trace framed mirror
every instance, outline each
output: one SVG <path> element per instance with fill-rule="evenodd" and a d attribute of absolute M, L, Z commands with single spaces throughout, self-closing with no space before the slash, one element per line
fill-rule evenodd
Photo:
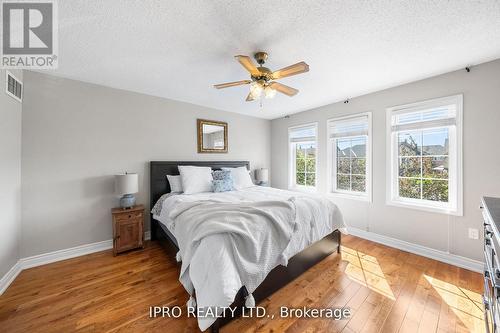
<path fill-rule="evenodd" d="M 198 144 L 198 153 L 228 153 L 227 123 L 223 122 L 200 119 L 197 120 Z"/>

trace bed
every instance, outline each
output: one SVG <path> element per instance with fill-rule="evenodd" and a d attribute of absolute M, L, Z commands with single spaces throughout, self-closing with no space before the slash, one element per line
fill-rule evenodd
<path fill-rule="evenodd" d="M 340 250 L 341 234 L 337 228 L 327 233 L 323 232 L 322 236 L 310 244 L 297 245 L 301 248 L 290 249 L 286 267 L 281 265 L 275 266 L 250 294 L 256 303 L 264 299 L 300 275 L 308 269 L 329 255 Z M 150 166 L 150 192 L 151 208 L 155 205 L 164 194 L 170 192 L 170 186 L 165 175 L 179 175 L 178 166 L 185 165 L 211 167 L 214 171 L 224 167 L 232 168 L 244 166 L 249 170 L 250 166 L 248 161 L 218 161 L 214 162 L 204 161 L 151 161 Z M 208 198 L 214 198 L 218 200 L 235 202 L 246 200 L 263 201 L 267 197 L 278 200 L 288 195 L 292 192 L 268 188 L 254 187 L 240 191 L 236 191 L 220 194 L 212 194 L 202 193 L 197 197 L 188 198 L 193 202 L 202 201 Z M 161 242 L 176 252 L 179 250 L 179 242 L 175 236 L 172 225 L 166 220 L 164 215 L 151 214 L 151 238 Z M 237 309 L 234 313 L 224 312 L 222 316 L 210 322 L 210 328 L 212 332 L 218 332 L 219 328 L 235 317 L 241 316 L 241 310 L 245 305 L 245 300 L 249 295 L 246 287 L 242 286 L 238 290 L 234 289 L 234 302 L 226 304 Z M 183 202 L 183 195 L 169 197 L 170 208 Z M 200 330 L 209 327 L 199 319 Z M 338 221 L 337 226 L 343 226 L 343 221 Z M 217 275 L 217 272 L 211 271 L 210 276 Z M 215 278 L 219 283 L 222 278 Z M 341 220 L 341 215 L 335 218 Z M 300 244 L 300 240 L 293 243 Z M 197 297 L 200 291 L 196 290 Z M 207 244 L 213 248 L 215 245 Z"/>

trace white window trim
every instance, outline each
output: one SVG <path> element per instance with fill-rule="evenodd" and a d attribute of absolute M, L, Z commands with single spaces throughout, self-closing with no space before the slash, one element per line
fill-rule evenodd
<path fill-rule="evenodd" d="M 318 145 L 319 147 L 318 138 L 318 122 L 313 122 L 304 124 L 292 126 L 288 128 L 288 135 L 287 139 L 288 151 L 288 190 L 307 192 L 317 192 L 318 182 L 318 151 L 319 153 Z M 315 134 L 314 141 L 307 140 L 303 142 L 315 142 L 316 149 L 315 164 L 315 186 L 309 186 L 299 185 L 295 184 L 295 151 L 292 147 L 290 140 L 290 132 L 296 129 L 303 128 L 306 127 L 315 127 Z"/>
<path fill-rule="evenodd" d="M 463 216 L 463 94 L 456 95 L 433 99 L 399 106 L 391 107 L 386 110 L 386 155 L 387 159 L 386 188 L 386 204 L 392 206 L 408 208 L 437 213 L 442 213 L 450 215 Z M 392 114 L 395 112 L 415 111 L 435 107 L 441 105 L 453 104 L 457 105 L 455 120 L 455 132 L 456 144 L 449 144 L 449 156 L 456 155 L 456 159 L 449 158 L 449 163 L 455 162 L 453 168 L 457 176 L 449 179 L 450 192 L 454 197 L 454 201 L 447 206 L 431 201 L 425 201 L 417 199 L 401 198 L 396 195 L 397 191 L 398 160 L 394 157 L 398 155 L 397 144 L 394 144 L 394 138 L 392 130 Z"/>
<path fill-rule="evenodd" d="M 337 117 L 328 119 L 326 125 L 327 159 L 327 192 L 329 196 L 372 202 L 372 112 L 364 112 L 355 114 Z M 346 120 L 353 118 L 363 117 L 361 116 L 368 116 L 367 153 L 366 181 L 366 193 L 358 193 L 350 191 L 332 190 L 336 181 L 336 169 L 333 164 L 333 160 L 336 154 L 336 150 L 333 149 L 329 131 L 331 122 Z"/>

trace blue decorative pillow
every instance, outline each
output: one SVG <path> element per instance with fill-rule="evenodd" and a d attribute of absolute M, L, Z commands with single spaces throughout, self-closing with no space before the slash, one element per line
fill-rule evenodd
<path fill-rule="evenodd" d="M 231 171 L 227 170 L 217 170 L 212 172 L 213 179 L 212 183 L 213 187 L 213 192 L 221 192 L 232 191 L 234 187 L 233 184 L 233 180 L 231 175 Z"/>

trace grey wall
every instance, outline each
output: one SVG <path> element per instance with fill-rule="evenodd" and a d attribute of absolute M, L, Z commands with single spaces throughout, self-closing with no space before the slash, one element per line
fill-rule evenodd
<path fill-rule="evenodd" d="M 0 117 L 0 223 L 1 227 L 0 238 L 0 278 L 19 260 L 19 244 L 21 228 L 20 215 L 21 217 L 21 129 L 22 105 L 5 93 L 6 87 L 5 70 L 0 70 Z M 22 72 L 14 70 L 10 72 L 19 79 L 22 80 Z"/>
<path fill-rule="evenodd" d="M 327 159 L 326 120 L 333 117 L 369 111 L 373 112 L 373 203 L 342 199 L 334 199 L 343 212 L 348 225 L 354 227 L 402 240 L 478 260 L 482 258 L 482 241 L 468 239 L 468 227 L 482 229 L 481 213 L 478 208 L 481 195 L 500 195 L 500 60 L 492 62 L 473 67 L 471 72 L 458 71 L 352 99 L 348 104 L 337 103 L 292 115 L 289 119 L 277 119 L 272 121 L 272 187 L 287 188 L 287 127 L 315 121 L 319 121 L 318 191 L 322 193 L 327 192 Z M 386 205 L 386 108 L 393 106 L 461 93 L 464 95 L 464 118 L 463 141 L 464 161 L 463 165 L 464 177 L 464 217 L 459 217 L 394 207 Z"/>
<path fill-rule="evenodd" d="M 114 174 L 126 171 L 139 173 L 140 189 L 137 202 L 149 204 L 149 160 L 250 160 L 252 168 L 270 167 L 270 121 L 144 95 L 27 71 L 25 75 L 25 97 L 23 109 L 22 191 L 23 210 L 22 214 L 23 228 L 21 247 L 23 257 L 95 242 L 111 239 L 112 235 L 110 209 L 118 205 L 118 199 L 114 194 Z M 197 154 L 196 118 L 201 118 L 228 122 L 229 154 Z"/>

